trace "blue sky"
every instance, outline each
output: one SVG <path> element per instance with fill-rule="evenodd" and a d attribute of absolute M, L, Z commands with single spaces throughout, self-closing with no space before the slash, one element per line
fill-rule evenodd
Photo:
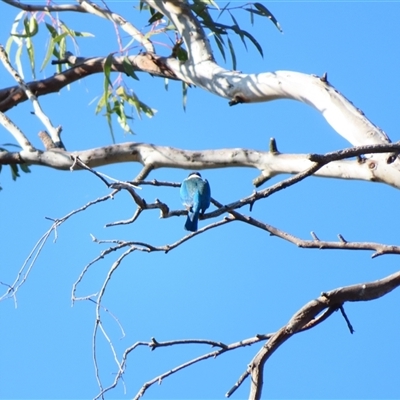
<path fill-rule="evenodd" d="M 159 341 L 188 338 L 209 339 L 227 343 L 278 330 L 300 307 L 323 292 L 342 286 L 379 279 L 398 270 L 399 257 L 387 256 L 371 259 L 369 252 L 358 252 L 303 250 L 238 222 L 199 235 L 168 254 L 135 252 L 129 256 L 114 274 L 102 303 L 120 320 L 126 335 L 123 339 L 117 325 L 107 313 L 102 314 L 104 325 L 120 357 L 126 346 L 155 337 Z M 172 243 L 185 235 L 183 217 L 160 220 L 157 211 L 146 211 L 134 225 L 104 229 L 105 224 L 131 217 L 136 207 L 127 193 L 123 193 L 74 217 L 59 228 L 57 241 L 48 240 L 27 280 L 18 293 L 16 310 L 12 300 L 1 301 L 0 358 L 0 398 L 93 398 L 98 392 L 92 358 L 92 336 L 95 319 L 94 303 L 78 302 L 71 308 L 71 288 L 85 265 L 110 246 L 92 243 L 90 233 L 100 239 L 136 240 L 158 245 Z M 265 2 L 285 31 L 281 35 L 270 22 L 258 18 L 252 28 L 245 13 L 236 13 L 244 28 L 257 37 L 265 50 L 263 59 L 249 43 L 249 52 L 235 39 L 239 69 L 246 73 L 288 70 L 320 75 L 328 71 L 329 81 L 395 141 L 399 140 L 399 53 L 398 48 L 400 3 L 368 2 Z M 339 312 L 316 328 L 291 338 L 270 358 L 265 369 L 263 398 L 399 398 L 398 361 L 400 355 L 398 309 L 400 290 L 374 302 L 345 304 L 345 308 L 356 332 L 351 336 Z M 349 146 L 316 111 L 305 105 L 289 101 L 229 107 L 226 101 L 195 88 L 189 91 L 186 113 L 182 110 L 181 84 L 172 82 L 166 92 L 162 80 L 140 74 L 140 81 L 126 81 L 141 99 L 159 112 L 153 119 L 134 120 L 135 137 L 123 134 L 115 124 L 116 142 L 135 141 L 193 149 L 240 147 L 267 150 L 269 137 L 275 137 L 280 151 L 291 153 L 327 152 Z M 399 244 L 396 216 L 399 196 L 396 189 L 379 184 L 310 178 L 255 205 L 252 216 L 307 240 L 313 230 L 323 240 L 336 240 L 338 232 L 348 240 Z M 57 218 L 109 192 L 99 179 L 86 172 L 63 172 L 32 166 L 32 172 L 13 182 L 6 167 L 0 173 L 2 222 L 0 281 L 11 284 L 35 243 L 51 225 L 45 217 Z M 63 125 L 63 138 L 68 150 L 81 150 L 111 144 L 111 137 L 104 117 L 94 115 L 94 98 L 102 94 L 103 78 L 100 74 L 72 85 L 61 92 L 40 98 L 41 105 L 55 125 Z M 201 363 L 168 378 L 148 390 L 146 399 L 223 399 L 261 346 L 254 345 Z M 125 376 L 126 395 L 122 384 L 106 395 L 108 399 L 132 398 L 144 382 L 192 358 L 210 351 L 210 347 L 190 345 L 155 350 L 140 348 L 131 354 Z M 113 26 L 93 16 L 63 14 L 60 18 L 75 30 L 92 32 L 96 36 L 79 41 L 81 56 L 101 56 L 118 49 Z M 225 204 L 252 193 L 257 170 L 233 168 L 202 171 L 211 184 L 213 198 Z M 37 132 L 42 128 L 28 101 L 6 113 L 40 148 Z M 98 292 L 117 254 L 112 254 L 91 268 L 77 291 L 83 297 Z M 100 334 L 98 344 L 100 371 L 104 386 L 111 383 L 117 370 L 107 343 Z M 178 189 L 144 187 L 140 193 L 150 202 L 158 198 L 174 209 L 181 208 Z M 135 164 L 121 164 L 98 169 L 122 181 L 134 178 L 141 168 Z M 137 15 L 132 2 L 109 2 L 109 6 L 145 30 L 145 17 Z M 1 3 L 0 43 L 5 45 L 16 10 Z M 154 171 L 149 178 L 181 182 L 189 171 L 162 169 Z M 13 85 L 12 79 L 4 69 L 0 75 L 1 87 Z M 249 385 L 246 381 L 232 398 L 247 398 Z M 0 144 L 13 141 L 8 132 L 0 128 Z M 36 42 L 39 67 L 45 50 L 43 42 Z M 49 76 L 54 72 L 49 68 L 37 76 Z M 281 176 L 264 185 L 276 183 Z"/>

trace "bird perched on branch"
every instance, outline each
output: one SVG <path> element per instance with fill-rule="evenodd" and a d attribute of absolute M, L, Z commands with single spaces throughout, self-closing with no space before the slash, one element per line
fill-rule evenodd
<path fill-rule="evenodd" d="M 188 214 L 184 229 L 193 232 L 197 231 L 199 214 L 203 215 L 205 211 L 210 205 L 211 193 L 210 186 L 207 180 L 203 180 L 199 172 L 193 172 L 182 182 L 180 190 L 180 196 L 184 206 L 188 209 Z"/>

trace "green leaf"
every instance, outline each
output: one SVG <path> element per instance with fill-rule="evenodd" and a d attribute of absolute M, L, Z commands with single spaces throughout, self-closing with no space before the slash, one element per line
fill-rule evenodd
<path fill-rule="evenodd" d="M 186 50 L 184 48 L 180 47 L 177 50 L 176 54 L 178 59 L 179 60 L 184 62 L 188 60 L 188 54 Z"/>
<path fill-rule="evenodd" d="M 220 18 L 223 13 L 227 9 L 230 4 L 230 2 L 228 2 L 222 9 L 219 14 L 217 18 L 218 19 Z"/>
<path fill-rule="evenodd" d="M 56 29 L 51 25 L 47 23 L 45 23 L 45 25 L 49 31 L 51 35 L 53 38 L 59 35 L 58 34 L 58 33 Z"/>
<path fill-rule="evenodd" d="M 60 44 L 64 39 L 65 41 L 65 39 L 68 34 L 69 33 L 65 32 L 61 34 L 54 37 L 53 36 L 53 41 L 58 44 Z"/>
<path fill-rule="evenodd" d="M 125 112 L 124 102 L 122 101 L 115 100 L 114 103 L 113 111 L 117 114 L 117 120 L 122 129 L 127 133 L 133 133 L 128 123 L 128 119 L 132 119 L 133 118 L 127 116 Z"/>
<path fill-rule="evenodd" d="M 230 29 L 230 27 L 214 22 L 209 23 L 203 20 L 202 22 L 205 27 L 209 29 L 214 33 L 221 35 L 225 35 L 227 34 L 226 30 L 229 29 Z"/>
<path fill-rule="evenodd" d="M 125 100 L 135 108 L 140 119 L 142 111 L 146 116 L 150 118 L 153 117 L 156 111 L 138 99 L 138 98 L 133 92 L 130 94 L 125 93 L 125 91 L 123 92 L 124 94 Z M 120 93 L 118 90 L 118 94 Z M 120 88 L 117 89 L 121 89 L 121 86 Z"/>
<path fill-rule="evenodd" d="M 39 30 L 39 25 L 35 16 L 36 15 L 32 15 L 29 21 L 29 30 L 31 34 L 31 36 L 33 36 L 37 34 Z"/>
<path fill-rule="evenodd" d="M 235 50 L 234 52 L 234 47 L 229 37 L 228 38 L 228 45 L 230 50 L 232 61 L 232 69 L 235 70 L 236 70 L 237 63 L 236 59 Z"/>
<path fill-rule="evenodd" d="M 259 3 L 254 3 L 254 6 L 262 13 L 260 14 L 270 19 L 275 25 L 280 32 L 283 32 L 279 23 L 273 15 L 263 4 Z"/>
<path fill-rule="evenodd" d="M 254 10 L 250 9 L 246 9 L 248 8 L 244 9 L 251 12 L 249 13 L 250 17 L 250 21 L 252 26 L 254 25 L 254 13 L 252 11 Z"/>
<path fill-rule="evenodd" d="M 65 55 L 66 51 L 66 37 L 64 36 L 59 42 L 59 59 Z M 59 72 L 63 71 L 62 70 L 61 64 L 57 64 L 58 67 L 60 67 Z"/>
<path fill-rule="evenodd" d="M 36 19 L 32 16 L 30 20 L 26 17 L 24 20 L 24 33 L 20 34 L 16 33 L 11 33 L 13 36 L 21 38 L 27 38 L 35 36 L 38 32 L 38 25 Z"/>
<path fill-rule="evenodd" d="M 139 103 L 141 111 L 149 118 L 152 118 L 154 116 L 157 111 L 154 109 L 148 106 L 144 103 L 139 100 Z"/>
<path fill-rule="evenodd" d="M 21 55 L 23 47 L 22 42 L 21 44 L 18 48 L 16 52 L 15 59 L 15 61 L 18 72 L 22 79 L 24 79 L 23 69 L 22 66 L 21 59 Z"/>
<path fill-rule="evenodd" d="M 18 38 L 18 26 L 20 21 L 25 14 L 25 11 L 20 11 L 22 12 L 19 12 L 14 20 L 14 21 L 11 28 L 11 32 L 10 32 L 14 37 L 14 41 L 19 45 L 21 45 L 22 44 L 21 39 Z"/>
<path fill-rule="evenodd" d="M 14 39 L 11 35 L 6 42 L 5 50 L 8 56 L 9 53 L 10 55 L 10 52 L 11 46 L 14 41 Z"/>
<path fill-rule="evenodd" d="M 89 32 L 84 32 L 76 31 L 72 31 L 74 32 L 76 37 L 95 37 L 95 35 Z"/>
<path fill-rule="evenodd" d="M 31 38 L 27 38 L 26 41 L 26 47 L 30 63 L 33 79 L 36 79 L 35 72 L 35 64 L 34 51 L 34 47 L 33 42 Z"/>
<path fill-rule="evenodd" d="M 251 34 L 246 31 L 243 30 L 242 32 L 254 45 L 257 49 L 263 58 L 264 55 L 263 52 L 261 45 L 258 42 Z"/>
<path fill-rule="evenodd" d="M 128 57 L 125 56 L 123 59 L 123 67 L 126 74 L 131 77 L 137 80 L 139 80 L 139 79 L 136 74 L 131 63 L 128 58 Z"/>
<path fill-rule="evenodd" d="M 14 181 L 19 177 L 20 177 L 18 170 L 18 166 L 14 164 L 11 164 L 10 166 L 12 178 Z"/>
<path fill-rule="evenodd" d="M 121 97 L 125 99 L 126 100 L 128 96 L 127 95 L 125 91 L 125 88 L 123 86 L 119 86 L 116 90 L 116 94 Z"/>
<path fill-rule="evenodd" d="M 107 98 L 106 96 L 102 95 L 99 100 L 96 107 L 95 112 L 96 116 L 105 106 L 105 105 Z"/>
<path fill-rule="evenodd" d="M 225 62 L 226 62 L 226 57 L 224 47 L 224 43 L 220 35 L 214 33 L 213 35 L 218 47 Z"/>
<path fill-rule="evenodd" d="M 209 4 L 213 6 L 218 10 L 220 10 L 219 6 L 217 4 L 214 0 L 199 0 L 206 4 Z"/>
<path fill-rule="evenodd" d="M 94 37 L 94 35 L 88 32 L 80 32 L 69 28 L 64 22 L 60 20 L 60 24 L 63 29 L 69 36 L 74 37 Z"/>
<path fill-rule="evenodd" d="M 20 169 L 25 173 L 31 173 L 31 170 L 29 168 L 29 164 L 25 163 L 21 164 L 20 165 Z"/>
<path fill-rule="evenodd" d="M 106 116 L 110 131 L 113 143 L 115 143 L 115 139 L 112 123 L 111 114 L 107 113 Z"/>
<path fill-rule="evenodd" d="M 52 38 L 49 43 L 48 47 L 47 48 L 46 54 L 40 69 L 40 71 L 44 71 L 43 70 L 50 60 L 51 56 L 52 56 L 55 45 L 53 38 Z"/>
<path fill-rule="evenodd" d="M 113 61 L 113 55 L 111 54 L 109 54 L 106 59 L 104 65 L 104 77 L 105 75 L 104 84 L 104 91 L 105 93 L 108 92 L 108 87 L 111 86 L 112 88 L 112 83 L 110 79 L 110 75 L 112 63 Z"/>
<path fill-rule="evenodd" d="M 58 59 L 64 56 L 66 48 L 66 39 L 65 39 L 68 34 L 69 33 L 65 32 L 58 34 L 57 30 L 50 24 L 47 23 L 45 24 L 51 35 L 51 39 L 47 48 L 46 54 L 40 70 L 41 72 L 45 68 L 48 63 L 53 55 Z M 62 67 L 59 63 L 57 66 L 57 71 L 60 72 L 62 71 Z M 56 45 L 58 45 L 60 49 L 60 52 L 57 48 Z"/>
<path fill-rule="evenodd" d="M 244 34 L 239 25 L 237 21 L 234 16 L 230 13 L 230 15 L 234 23 L 234 24 L 231 28 L 235 33 L 239 35 L 247 51 L 247 45 L 244 38 Z"/>
<path fill-rule="evenodd" d="M 162 19 L 165 16 L 162 13 L 158 12 L 156 12 L 156 13 L 152 15 L 152 16 L 148 21 L 149 24 L 152 24 L 157 21 Z"/>
<path fill-rule="evenodd" d="M 210 14 L 206 5 L 205 3 L 200 0 L 195 0 L 195 1 L 191 6 L 191 8 L 195 14 L 201 18 L 202 18 L 203 22 L 206 26 L 211 28 L 214 24 L 214 22 Z"/>

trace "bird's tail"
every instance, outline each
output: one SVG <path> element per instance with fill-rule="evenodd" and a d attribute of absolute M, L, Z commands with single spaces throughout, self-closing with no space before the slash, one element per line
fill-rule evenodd
<path fill-rule="evenodd" d="M 196 232 L 198 227 L 198 224 L 199 212 L 190 213 L 189 211 L 185 225 L 185 229 L 192 232 Z"/>

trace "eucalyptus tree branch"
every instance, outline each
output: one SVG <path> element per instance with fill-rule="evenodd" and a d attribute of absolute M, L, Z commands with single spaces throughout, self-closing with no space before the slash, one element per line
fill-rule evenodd
<path fill-rule="evenodd" d="M 84 0 L 78 0 L 79 4 L 75 5 L 71 4 L 49 5 L 27 4 L 12 0 L 0 0 L 16 8 L 31 12 L 39 11 L 52 12 L 73 12 L 88 13 L 111 21 L 119 26 L 127 33 L 141 44 L 145 49 L 148 52 L 154 53 L 154 48 L 150 40 L 133 25 L 127 21 L 120 15 L 96 4 L 92 2 Z"/>
<path fill-rule="evenodd" d="M 322 78 L 293 71 L 280 71 L 255 74 L 244 74 L 237 71 L 226 70 L 215 63 L 210 45 L 206 35 L 199 21 L 194 15 L 187 3 L 182 0 L 145 0 L 149 5 L 162 13 L 173 22 L 185 42 L 189 57 L 187 61 L 183 62 L 172 57 L 155 59 L 152 67 L 161 72 L 159 76 L 171 75 L 180 80 L 200 87 L 214 94 L 230 99 L 230 104 L 248 103 L 270 101 L 278 99 L 293 99 L 312 106 L 320 112 L 326 120 L 338 133 L 355 146 L 370 144 L 383 144 L 391 142 L 386 134 L 365 117 L 364 113 L 356 107 L 328 82 L 326 73 Z M 115 17 L 106 10 L 100 8 L 85 0 L 81 0 L 81 7 L 85 7 L 115 22 L 115 18 L 123 26 L 129 24 L 121 17 Z M 6 104 L 0 91 L 0 111 L 4 111 L 6 107 L 14 106 L 16 103 L 9 100 Z M 61 86 L 52 81 L 48 81 L 48 86 Z M 51 92 L 48 88 L 38 95 Z M 89 74 L 85 73 L 80 78 Z"/>
<path fill-rule="evenodd" d="M 193 14 L 187 2 L 183 0 L 144 0 L 148 5 L 167 17 L 175 26 L 177 30 L 183 38 L 189 57 L 188 64 L 193 65 L 198 65 L 205 61 L 214 61 L 213 52 L 206 34 L 197 18 Z M 170 61 L 175 65 L 180 65 L 172 60 Z"/>
<path fill-rule="evenodd" d="M 35 149 L 28 139 L 24 134 L 4 113 L 0 112 L 0 122 L 3 127 L 8 130 L 15 139 L 21 148 L 27 152 L 31 152 L 35 151 Z M 19 153 L 20 152 L 0 152 L 0 158 L 3 158 L 6 164 L 23 164 L 23 162 Z"/>
<path fill-rule="evenodd" d="M 376 281 L 348 286 L 332 290 L 322 294 L 316 299 L 311 301 L 304 306 L 290 319 L 288 323 L 276 332 L 262 348 L 253 359 L 249 365 L 248 369 L 251 374 L 251 384 L 249 400 L 261 400 L 263 371 L 265 364 L 271 355 L 287 340 L 293 335 L 299 332 L 321 313 L 325 309 L 342 306 L 346 302 L 367 301 L 374 300 L 385 295 L 400 286 L 400 271 Z"/>
<path fill-rule="evenodd" d="M 128 21 L 120 15 L 96 4 L 90 1 L 86 0 L 78 0 L 81 6 L 86 12 L 109 20 L 121 27 L 122 29 L 141 44 L 142 44 L 146 51 L 150 53 L 154 53 L 155 51 L 152 42 L 133 25 Z"/>
<path fill-rule="evenodd" d="M 326 74 L 320 78 L 316 76 L 290 71 L 280 71 L 255 74 L 245 74 L 224 69 L 215 62 L 207 37 L 198 20 L 184 1 L 170 0 L 146 0 L 147 3 L 162 13 L 172 21 L 183 38 L 189 55 L 186 62 L 173 59 L 166 60 L 166 64 L 181 80 L 198 86 L 216 95 L 229 99 L 231 105 L 242 103 L 264 102 L 279 99 L 290 99 L 299 101 L 312 106 L 319 111 L 334 130 L 355 146 L 370 144 L 383 144 L 391 142 L 386 134 L 365 117 L 364 113 L 356 107 L 344 96 L 329 83 Z"/>
<path fill-rule="evenodd" d="M 324 241 L 319 239 L 314 232 L 311 232 L 313 239 L 309 240 L 302 239 L 269 224 L 262 222 L 251 217 L 230 209 L 228 212 L 230 215 L 229 220 L 237 220 L 251 225 L 268 232 L 272 235 L 294 244 L 298 247 L 308 249 L 321 249 L 352 250 L 375 251 L 370 258 L 375 258 L 379 256 L 390 254 L 395 254 L 400 255 L 400 245 L 390 245 L 373 242 L 351 242 L 344 240 L 343 236 L 339 234 L 339 241 Z M 214 199 L 212 199 L 212 203 L 218 207 L 218 211 L 226 207 Z M 203 219 L 205 219 L 213 217 L 214 212 L 203 215 Z"/>
<path fill-rule="evenodd" d="M 79 12 L 83 13 L 86 12 L 83 7 L 79 5 L 71 4 L 47 5 L 25 4 L 18 1 L 12 0 L 1 0 L 1 1 L 14 7 L 25 11 L 32 12 L 38 11 L 53 12 L 59 12 L 68 11 Z"/>
<path fill-rule="evenodd" d="M 64 61 L 72 64 L 76 64 L 69 69 L 45 79 L 31 82 L 26 84 L 30 91 L 34 93 L 37 97 L 52 93 L 56 93 L 68 85 L 95 73 L 103 73 L 106 57 L 93 57 L 87 58 L 79 57 L 79 58 L 71 56 Z M 134 71 L 148 73 L 152 75 L 175 80 L 178 78 L 164 64 L 163 57 L 147 53 L 126 57 L 131 64 Z M 18 86 L 13 86 L 4 89 L 0 89 L 0 111 L 4 112 L 27 100 L 26 92 Z M 112 61 L 111 70 L 113 71 L 125 73 L 124 61 L 125 57 L 113 57 Z"/>
<path fill-rule="evenodd" d="M 129 162 L 136 162 L 142 164 L 149 171 L 160 168 L 174 168 L 198 170 L 233 167 L 248 167 L 258 169 L 262 174 L 252 182 L 258 186 L 270 178 L 283 173 L 294 174 L 306 171 L 316 165 L 312 175 L 343 179 L 353 179 L 385 183 L 400 189 L 400 174 L 398 157 L 390 164 L 383 159 L 378 160 L 378 156 L 362 160 L 342 160 L 358 154 L 398 152 L 400 148 L 399 143 L 371 146 L 363 146 L 346 151 L 333 152 L 325 156 L 301 154 L 284 154 L 276 152 L 237 148 L 212 150 L 192 151 L 143 143 L 128 142 L 94 149 L 73 152 L 69 153 L 58 149 L 50 149 L 46 151 L 29 152 L 24 150 L 18 153 L 18 157 L 10 159 L 10 155 L 0 154 L 0 164 L 17 163 L 16 159 L 33 165 L 40 165 L 62 170 L 70 170 L 74 164 L 73 160 L 77 157 L 90 168 L 116 163 Z M 319 160 L 316 162 L 309 161 L 312 159 Z"/>
<path fill-rule="evenodd" d="M 31 100 L 34 110 L 35 114 L 40 120 L 47 129 L 54 144 L 58 147 L 64 149 L 60 136 L 61 131 L 60 127 L 56 128 L 53 126 L 49 118 L 43 111 L 36 97 L 23 80 L 18 73 L 12 66 L 8 58 L 8 56 L 3 46 L 0 44 L 0 59 L 4 66 L 17 82 L 18 84 L 25 93 L 28 99 Z"/>

